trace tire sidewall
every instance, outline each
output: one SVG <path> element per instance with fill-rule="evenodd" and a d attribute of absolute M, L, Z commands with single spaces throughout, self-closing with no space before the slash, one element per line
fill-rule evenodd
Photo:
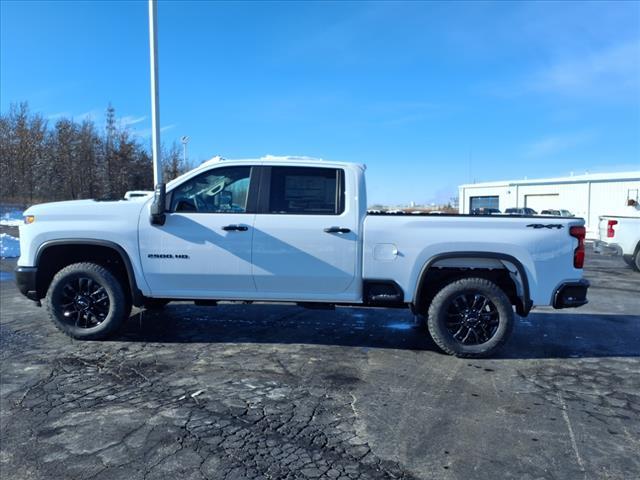
<path fill-rule="evenodd" d="M 86 263 L 78 263 L 64 268 L 55 275 L 47 293 L 46 302 L 49 313 L 56 327 L 69 336 L 78 339 L 97 339 L 106 337 L 120 326 L 125 317 L 126 309 L 126 299 L 120 282 L 106 269 L 98 265 Z M 67 323 L 62 315 L 60 304 L 62 290 L 67 282 L 80 277 L 88 277 L 103 287 L 109 298 L 109 312 L 103 322 L 93 328 L 83 328 Z"/>
<path fill-rule="evenodd" d="M 428 323 L 430 332 L 434 340 L 446 352 L 461 356 L 478 357 L 489 355 L 501 346 L 510 335 L 513 327 L 513 309 L 507 297 L 499 287 L 488 280 L 477 278 L 461 279 L 446 286 L 435 296 L 430 306 Z M 494 305 L 498 311 L 499 319 L 498 329 L 489 341 L 479 345 L 465 345 L 455 340 L 446 327 L 446 318 L 448 307 L 454 298 L 464 293 L 479 293 L 487 297 Z"/>

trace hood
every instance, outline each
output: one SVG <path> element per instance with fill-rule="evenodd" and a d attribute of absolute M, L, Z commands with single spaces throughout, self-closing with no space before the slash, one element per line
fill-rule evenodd
<path fill-rule="evenodd" d="M 100 201 L 89 199 L 46 203 L 35 205 L 27 209 L 22 215 L 34 215 L 37 220 L 72 220 L 76 221 L 84 219 L 90 220 L 115 218 L 120 219 L 129 216 L 133 218 L 137 217 L 146 202 L 151 201 L 152 197 L 139 197 L 128 200 L 104 201 Z"/>

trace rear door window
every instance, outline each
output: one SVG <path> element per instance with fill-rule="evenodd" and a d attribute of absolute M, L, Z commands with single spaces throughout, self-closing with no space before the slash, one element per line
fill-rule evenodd
<path fill-rule="evenodd" d="M 267 213 L 276 214 L 303 214 L 326 215 L 338 215 L 344 212 L 344 177 L 342 169 L 307 167 L 272 167 L 269 185 L 269 189 Z"/>

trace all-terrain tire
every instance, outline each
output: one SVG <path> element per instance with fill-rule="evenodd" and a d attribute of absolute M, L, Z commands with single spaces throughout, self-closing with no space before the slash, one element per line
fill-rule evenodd
<path fill-rule="evenodd" d="M 626 255 L 622 255 L 622 257 L 625 263 L 630 267 L 635 269 L 635 257 L 636 256 L 628 254 L 630 255 L 624 254 Z"/>
<path fill-rule="evenodd" d="M 428 330 L 434 341 L 442 350 L 448 354 L 466 358 L 483 357 L 489 356 L 498 350 L 508 339 L 513 329 L 514 321 L 514 313 L 511 303 L 503 290 L 494 283 L 484 278 L 469 277 L 457 280 L 447 285 L 436 294 L 431 303 L 428 312 Z M 489 308 L 497 318 L 498 323 L 492 336 L 486 342 L 475 344 L 466 344 L 454 337 L 447 327 L 447 320 L 451 315 L 452 302 L 456 302 L 461 296 L 477 294 L 487 299 L 494 306 Z"/>
<path fill-rule="evenodd" d="M 96 340 L 105 338 L 117 331 L 131 312 L 131 303 L 125 292 L 121 283 L 109 270 L 97 264 L 86 262 L 70 264 L 56 273 L 49 287 L 45 301 L 49 315 L 55 326 L 66 335 L 74 339 L 89 340 Z"/>
<path fill-rule="evenodd" d="M 624 254 L 622 257 L 626 264 L 630 266 L 633 270 L 638 271 L 640 271 L 640 247 L 637 247 L 635 253 L 633 254 Z"/>

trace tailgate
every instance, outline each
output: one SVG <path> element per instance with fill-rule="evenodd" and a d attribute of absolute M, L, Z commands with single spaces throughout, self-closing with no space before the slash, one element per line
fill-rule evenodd
<path fill-rule="evenodd" d="M 605 242 L 613 240 L 611 239 L 613 238 L 608 238 L 607 235 L 608 225 L 608 221 L 613 218 L 612 217 L 604 216 L 600 216 L 599 218 L 598 231 L 598 239 Z"/>

